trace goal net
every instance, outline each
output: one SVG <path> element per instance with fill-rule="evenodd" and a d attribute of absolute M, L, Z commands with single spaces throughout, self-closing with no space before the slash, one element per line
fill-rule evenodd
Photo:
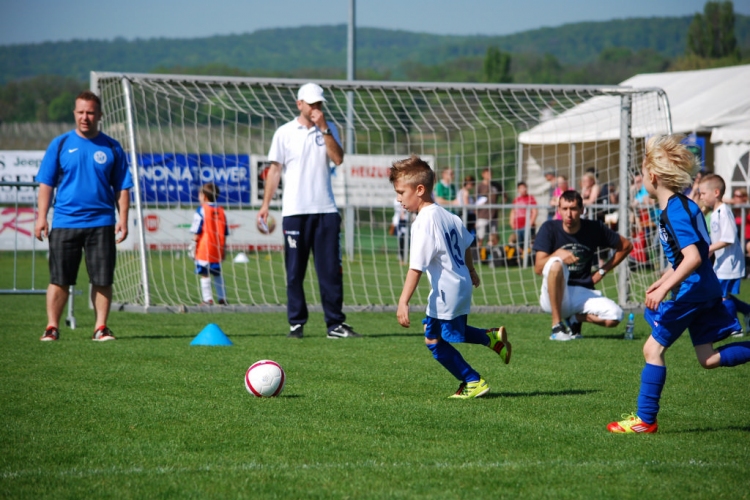
<path fill-rule="evenodd" d="M 597 219 L 630 238 L 636 247 L 628 262 L 606 277 L 598 288 L 625 307 L 635 307 L 663 265 L 654 231 L 656 212 L 641 195 L 633 175 L 639 171 L 646 137 L 671 131 L 667 96 L 658 89 L 581 86 L 547 86 L 318 81 L 326 90 L 326 118 L 336 123 L 347 153 L 343 164 L 333 170 L 333 190 L 342 216 L 342 257 L 346 310 L 395 310 L 407 268 L 411 216 L 400 217 L 388 176 L 390 162 L 415 154 L 428 160 L 440 180 L 446 168 L 453 172 L 450 208 L 483 237 L 473 250 L 482 286 L 474 290 L 474 310 L 538 310 L 541 278 L 534 274 L 532 246 L 534 231 L 556 213 L 549 201 L 558 182 L 576 190 L 599 189 L 594 204 L 586 207 L 585 217 Z M 262 201 L 268 149 L 275 129 L 298 116 L 295 99 L 301 80 L 135 74 L 92 73 L 92 88 L 103 98 L 103 131 L 122 142 L 135 176 L 130 237 L 119 248 L 113 301 L 121 308 L 144 310 L 197 310 L 202 300 L 193 261 L 186 252 L 191 241 L 189 229 L 202 183 L 215 182 L 220 189 L 219 203 L 226 209 L 230 230 L 223 270 L 230 306 L 211 310 L 283 310 L 286 299 L 280 208 L 283 180 L 271 211 L 272 232 L 265 234 L 256 227 L 256 215 Z M 308 304 L 319 309 L 319 290 L 313 265 L 309 266 L 305 289 Z M 520 181 L 525 182 L 537 205 L 515 204 Z M 412 301 L 415 308 L 426 302 L 428 288 L 423 283 Z M 599 257 L 605 262 L 610 256 L 603 250 Z"/>

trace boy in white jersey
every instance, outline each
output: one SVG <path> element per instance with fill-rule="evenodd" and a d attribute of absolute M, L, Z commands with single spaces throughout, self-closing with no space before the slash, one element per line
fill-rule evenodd
<path fill-rule="evenodd" d="M 458 391 L 450 397 L 464 399 L 480 397 L 489 392 L 489 385 L 463 358 L 451 344 L 461 342 L 485 345 L 498 353 L 506 364 L 510 362 L 511 348 L 505 327 L 483 329 L 467 326 L 467 317 L 471 306 L 472 286 L 479 286 L 480 280 L 474 268 L 469 246 L 474 239 L 458 217 L 433 202 L 432 195 L 435 177 L 429 165 L 413 154 L 410 158 L 392 163 L 389 179 L 397 194 L 397 200 L 407 211 L 418 213 L 412 225 L 409 267 L 398 306 L 397 319 L 403 327 L 410 327 L 409 303 L 423 272 L 427 272 L 431 287 L 426 314 L 425 327 L 425 343 L 432 353 L 434 358 L 461 382 Z"/>
<path fill-rule="evenodd" d="M 709 248 L 709 255 L 713 254 L 715 258 L 713 267 L 722 289 L 723 304 L 733 317 L 737 316 L 738 311 L 743 313 L 747 332 L 750 319 L 750 304 L 741 301 L 734 296 L 740 292 L 740 281 L 745 275 L 745 262 L 734 216 L 730 208 L 722 202 L 726 186 L 722 177 L 715 174 L 708 174 L 702 178 L 700 185 L 700 199 L 705 206 L 712 210 L 710 218 L 710 230 L 711 244 Z M 742 336 L 742 331 L 735 331 L 732 336 Z"/>

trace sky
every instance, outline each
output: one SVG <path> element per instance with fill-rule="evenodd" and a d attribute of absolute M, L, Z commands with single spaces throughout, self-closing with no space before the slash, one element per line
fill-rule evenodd
<path fill-rule="evenodd" d="M 48 41 L 127 39 L 170 38 L 194 38 L 218 35 L 241 34 L 269 28 L 330 25 L 348 23 L 350 0 L 142 0 L 0 0 L 0 45 L 38 43 Z M 358 0 L 355 10 L 356 26 L 453 35 L 504 35 L 532 29 L 585 21 L 600 21 L 625 18 L 686 16 L 703 11 L 704 0 L 384 0 Z M 750 15 L 750 0 L 734 0 L 735 12 Z"/>

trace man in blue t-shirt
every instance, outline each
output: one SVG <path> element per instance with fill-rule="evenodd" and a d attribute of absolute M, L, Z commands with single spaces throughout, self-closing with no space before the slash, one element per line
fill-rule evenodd
<path fill-rule="evenodd" d="M 599 221 L 582 219 L 583 203 L 581 195 L 577 191 L 569 190 L 561 194 L 558 205 L 562 220 L 548 220 L 541 227 L 534 242 L 533 249 L 536 253 L 535 262 L 535 272 L 543 277 L 540 305 L 545 312 L 550 312 L 552 317 L 551 340 L 565 341 L 581 338 L 581 324 L 585 321 L 607 327 L 616 327 L 622 319 L 623 311 L 614 301 L 601 295 L 594 287 L 610 271 L 626 258 L 632 249 L 632 242 L 610 230 Z M 598 249 L 611 248 L 615 250 L 613 257 L 592 274 L 591 271 Z"/>
<path fill-rule="evenodd" d="M 117 141 L 98 131 L 98 124 L 102 116 L 100 98 L 88 90 L 76 96 L 74 112 L 76 129 L 54 139 L 46 151 L 36 178 L 39 183 L 38 206 L 35 235 L 41 242 L 45 236 L 49 238 L 49 257 L 50 283 L 47 290 L 47 306 L 48 324 L 41 341 L 54 341 L 59 339 L 59 320 L 69 295 L 69 286 L 75 285 L 82 254 L 85 253 L 87 269 L 92 287 L 91 298 L 96 314 L 96 322 L 93 341 L 115 340 L 114 336 L 106 325 L 111 302 L 117 244 L 128 236 L 129 190 L 133 185 L 124 152 Z M 51 229 L 47 217 L 55 189 L 53 219 Z M 120 215 L 116 218 L 115 209 Z"/>

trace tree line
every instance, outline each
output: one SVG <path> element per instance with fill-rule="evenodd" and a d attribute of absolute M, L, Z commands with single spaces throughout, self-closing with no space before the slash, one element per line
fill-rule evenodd
<path fill-rule="evenodd" d="M 628 30 L 615 37 L 623 20 L 600 23 L 578 23 L 557 28 L 545 28 L 503 37 L 451 37 L 392 31 L 390 38 L 370 39 L 364 52 L 358 49 L 358 79 L 368 80 L 564 84 L 616 84 L 636 74 L 705 68 L 750 63 L 750 17 L 735 15 L 732 1 L 708 1 L 703 11 L 690 19 L 674 18 L 669 22 L 656 18 L 637 23 L 629 22 Z M 67 75 L 42 74 L 13 80 L 0 86 L 0 122 L 72 122 L 73 97 L 89 84 L 83 78 Z M 296 61 L 294 54 L 277 54 L 273 58 L 267 54 L 259 59 L 269 61 L 264 68 L 244 68 L 221 61 L 190 65 L 181 62 L 190 59 L 177 54 L 147 68 L 124 65 L 121 71 L 143 71 L 160 73 L 324 79 L 345 79 L 345 67 L 324 63 L 310 67 L 301 60 L 288 67 L 280 67 L 270 60 Z M 0 46 L 0 67 L 5 67 L 16 55 L 29 56 L 30 46 L 23 46 L 14 52 Z M 557 44 L 562 50 L 541 52 L 538 45 L 546 36 L 565 40 Z M 129 54 L 149 60 L 141 43 L 114 40 L 110 45 L 132 44 Z M 345 61 L 342 54 L 334 55 L 329 48 L 318 46 L 316 50 L 334 61 Z M 602 47 L 595 56 L 585 56 L 584 45 Z M 310 37 L 316 28 L 297 28 L 297 36 Z M 78 53 L 78 66 L 85 66 L 87 53 Z M 386 59 L 383 55 L 397 52 L 402 59 Z M 223 44 L 239 35 L 216 37 Z M 64 46 L 68 43 L 40 44 L 49 48 Z M 186 40 L 181 42 L 189 49 L 197 40 Z M 682 50 L 676 51 L 674 40 L 681 40 Z M 390 46 L 402 47 L 400 51 L 384 50 Z M 300 44 L 309 55 L 310 43 Z M 379 60 L 373 59 L 372 50 L 382 55 Z M 741 36 L 736 29 L 738 22 L 742 24 Z M 370 38 L 376 30 L 371 29 L 365 31 Z M 33 65 L 34 58 L 23 61 L 27 65 Z M 683 30 L 678 37 L 675 27 Z"/>

